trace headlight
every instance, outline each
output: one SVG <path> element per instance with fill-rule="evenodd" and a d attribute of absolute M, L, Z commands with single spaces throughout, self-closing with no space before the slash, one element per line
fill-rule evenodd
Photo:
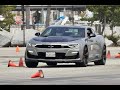
<path fill-rule="evenodd" d="M 79 48 L 80 45 L 78 44 L 70 44 L 69 47 L 72 48 Z"/>
<path fill-rule="evenodd" d="M 27 46 L 35 47 L 36 45 L 37 44 L 28 43 Z"/>

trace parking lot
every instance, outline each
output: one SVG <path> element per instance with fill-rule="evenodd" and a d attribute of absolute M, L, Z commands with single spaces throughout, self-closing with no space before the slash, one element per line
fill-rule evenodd
<path fill-rule="evenodd" d="M 39 63 L 38 67 L 36 68 L 27 68 L 24 62 L 24 66 L 26 67 L 8 67 L 8 63 L 10 59 L 11 60 L 16 64 L 18 65 L 21 56 L 24 61 L 24 56 L 25 48 L 21 47 L 20 48 L 20 52 L 16 53 L 16 48 L 11 47 L 9 48 L 0 48 L 0 85 L 38 85 L 105 85 L 103 84 L 112 85 L 120 85 L 120 59 L 118 58 L 114 58 L 114 55 L 118 53 L 120 49 L 120 47 L 113 48 L 109 47 L 107 48 L 107 52 L 109 49 L 112 57 L 106 61 L 106 65 L 94 65 L 94 63 L 93 62 L 89 63 L 87 67 L 76 67 L 74 63 L 63 63 L 56 65 L 58 66 L 51 67 L 46 65 L 46 63 Z M 44 78 L 31 78 L 31 74 L 32 75 L 38 71 L 38 70 L 42 70 L 44 75 Z"/>

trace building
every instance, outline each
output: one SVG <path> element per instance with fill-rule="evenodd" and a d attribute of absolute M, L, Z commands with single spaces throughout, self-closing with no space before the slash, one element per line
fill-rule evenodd
<path fill-rule="evenodd" d="M 37 24 L 41 25 L 45 25 L 46 19 L 47 10 L 48 6 L 50 6 L 51 11 L 50 16 L 50 23 L 51 23 L 55 20 L 61 16 L 66 16 L 66 15 L 71 17 L 73 13 L 75 15 L 80 13 L 80 12 L 85 10 L 86 9 L 86 5 L 25 5 L 24 6 L 24 21 L 28 26 Z M 22 7 L 20 7 L 24 5 L 21 5 L 17 5 L 16 9 L 13 11 L 11 12 L 15 13 L 17 17 L 20 16 L 22 18 Z M 21 23 L 17 22 L 19 23 L 17 24 L 23 24 L 21 19 Z"/>

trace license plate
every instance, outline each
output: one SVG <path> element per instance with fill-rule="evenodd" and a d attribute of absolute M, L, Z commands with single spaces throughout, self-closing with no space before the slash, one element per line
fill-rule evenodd
<path fill-rule="evenodd" d="M 55 52 L 46 52 L 46 57 L 55 57 Z"/>

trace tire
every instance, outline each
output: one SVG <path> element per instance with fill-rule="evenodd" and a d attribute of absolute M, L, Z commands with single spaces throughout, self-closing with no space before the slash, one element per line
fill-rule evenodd
<path fill-rule="evenodd" d="M 45 63 L 49 66 L 56 66 L 58 64 L 55 62 L 47 62 Z"/>
<path fill-rule="evenodd" d="M 28 68 L 33 68 L 37 67 L 38 63 L 38 62 L 33 61 L 25 60 L 25 63 Z"/>
<path fill-rule="evenodd" d="M 89 56 L 88 52 L 88 48 L 86 47 L 84 47 L 83 54 L 82 62 L 78 62 L 77 61 L 76 66 L 87 67 L 88 62 L 87 58 L 88 60 L 88 54 Z"/>
<path fill-rule="evenodd" d="M 106 46 L 104 46 L 102 51 L 102 55 L 100 60 L 94 62 L 95 65 L 105 65 L 106 61 Z"/>

